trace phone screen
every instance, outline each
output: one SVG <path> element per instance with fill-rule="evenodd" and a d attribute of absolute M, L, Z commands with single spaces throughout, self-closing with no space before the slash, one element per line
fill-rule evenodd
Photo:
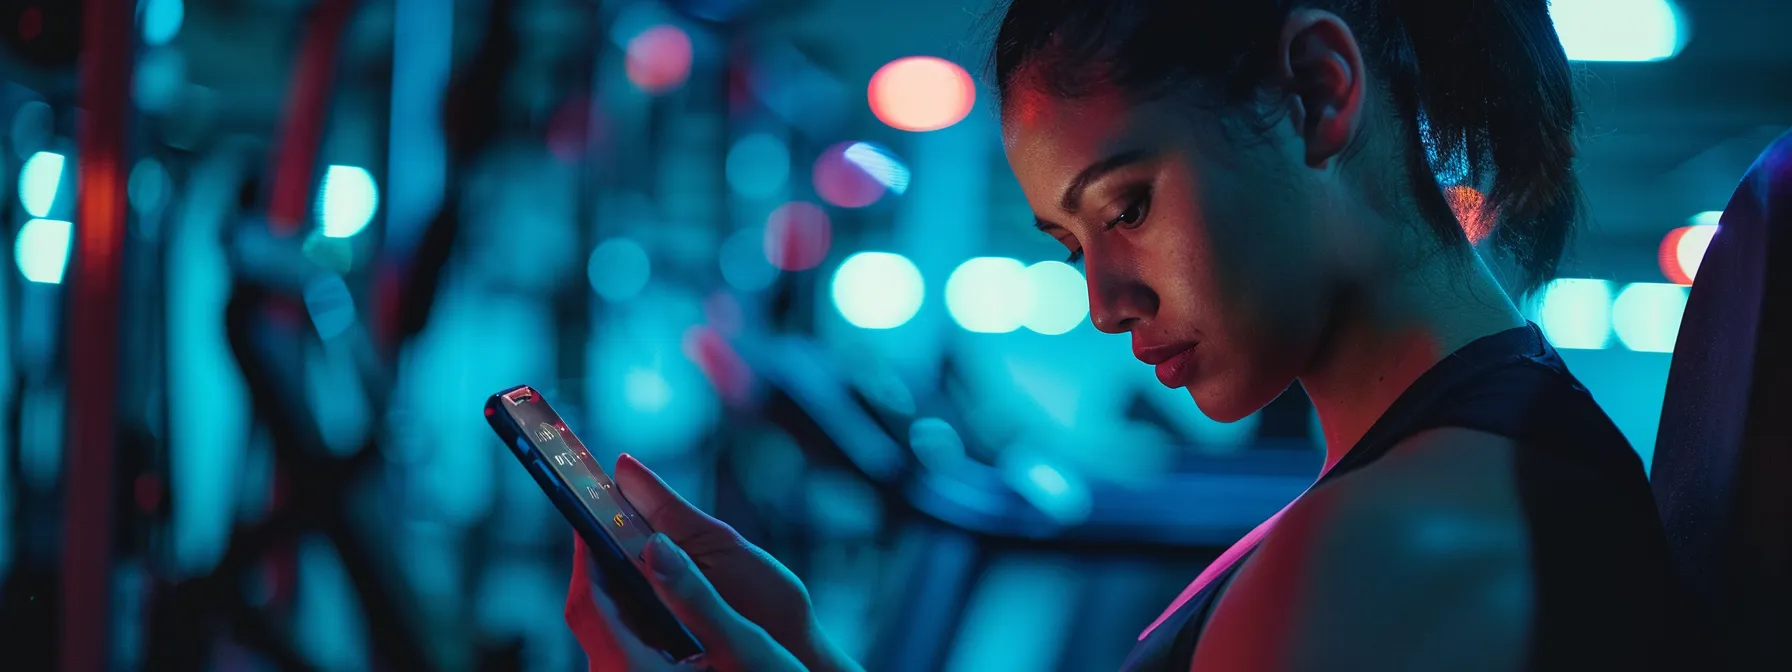
<path fill-rule="evenodd" d="M 617 491 L 607 473 L 597 464 L 583 444 L 561 422 L 537 420 L 530 433 L 547 466 L 561 478 L 591 513 L 593 517 L 627 555 L 639 562 L 643 560 L 644 549 L 651 533 L 635 510 Z"/>

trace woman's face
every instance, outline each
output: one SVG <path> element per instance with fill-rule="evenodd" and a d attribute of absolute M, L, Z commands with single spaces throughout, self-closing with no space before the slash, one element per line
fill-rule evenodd
<path fill-rule="evenodd" d="M 1009 94 L 1003 123 L 1007 156 L 1043 231 L 1084 261 L 1093 323 L 1106 333 L 1130 333 L 1134 355 L 1153 367 L 1165 386 L 1186 388 L 1207 416 L 1230 423 L 1267 405 L 1310 365 L 1328 320 L 1346 238 L 1329 233 L 1335 191 L 1324 173 L 1305 166 L 1295 129 L 1286 119 L 1266 133 L 1240 128 L 1225 129 L 1217 116 L 1169 101 L 1137 105 L 1112 92 L 1070 101 L 1023 89 Z"/>

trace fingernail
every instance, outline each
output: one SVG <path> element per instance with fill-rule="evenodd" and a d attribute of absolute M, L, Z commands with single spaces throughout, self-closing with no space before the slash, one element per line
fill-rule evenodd
<path fill-rule="evenodd" d="M 659 579 L 670 579 L 678 575 L 682 571 L 683 553 L 664 533 L 656 533 L 650 538 L 649 545 L 653 547 L 647 554 L 650 568 Z"/>

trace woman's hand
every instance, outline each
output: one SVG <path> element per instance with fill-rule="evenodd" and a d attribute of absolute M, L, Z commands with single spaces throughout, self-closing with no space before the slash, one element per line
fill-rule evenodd
<path fill-rule="evenodd" d="M 659 597 L 705 647 L 704 664 L 717 672 L 800 672 L 806 669 L 795 656 L 776 642 L 762 628 L 748 621 L 725 602 L 689 557 L 663 534 L 655 534 L 647 549 L 648 577 Z M 615 603 L 595 585 L 595 563 L 582 539 L 576 545 L 573 584 L 566 609 L 566 617 L 589 660 L 591 671 L 611 671 L 680 670 L 657 652 L 641 643 L 622 623 Z"/>
<path fill-rule="evenodd" d="M 625 455 L 617 463 L 615 479 L 623 495 L 657 532 L 645 554 L 647 577 L 659 596 L 706 648 L 706 663 L 723 672 L 734 670 L 776 671 L 809 669 L 819 672 L 856 671 L 858 666 L 838 652 L 818 627 L 806 589 L 785 567 L 720 521 L 693 507 L 638 461 Z M 579 541 L 565 615 L 595 669 L 670 670 L 659 655 L 641 644 L 621 623 L 612 602 L 595 583 L 596 569 L 583 541 Z"/>

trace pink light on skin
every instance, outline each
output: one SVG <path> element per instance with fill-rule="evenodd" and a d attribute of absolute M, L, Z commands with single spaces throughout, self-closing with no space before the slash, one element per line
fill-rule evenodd
<path fill-rule="evenodd" d="M 1297 498 L 1254 528 L 1208 566 L 1187 586 L 1161 615 L 1139 634 L 1138 640 L 1142 641 L 1179 609 L 1220 575 L 1239 561 L 1241 557 L 1256 547 L 1280 519 L 1301 497 Z M 1335 463 L 1327 465 L 1320 475 L 1321 480 Z"/>

